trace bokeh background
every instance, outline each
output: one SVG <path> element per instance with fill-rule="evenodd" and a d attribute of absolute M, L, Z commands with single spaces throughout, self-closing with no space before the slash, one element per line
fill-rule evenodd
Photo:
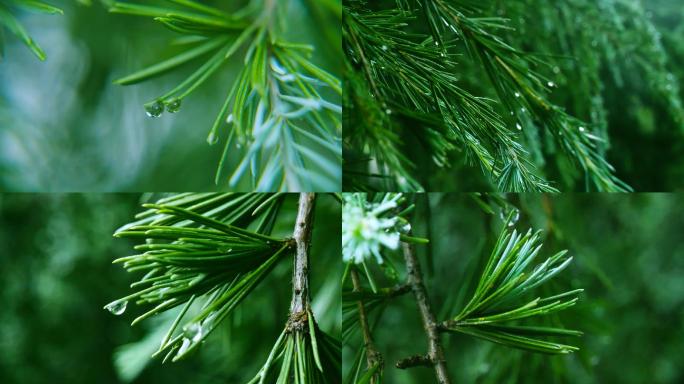
<path fill-rule="evenodd" d="M 41 62 L 13 35 L 5 33 L 6 46 L 0 62 L 0 191 L 52 192 L 203 191 L 227 188 L 227 179 L 220 187 L 214 184 L 215 171 L 223 151 L 223 141 L 210 147 L 206 141 L 211 127 L 240 66 L 241 60 L 230 60 L 208 81 L 184 101 L 180 112 L 172 115 L 167 113 L 158 118 L 147 118 L 143 105 L 174 87 L 200 65 L 195 61 L 152 81 L 126 87 L 112 84 L 113 80 L 168 58 L 179 50 L 169 42 L 178 36 L 150 18 L 107 13 L 106 0 L 94 0 L 89 7 L 74 0 L 54 0 L 48 2 L 63 9 L 65 15 L 47 15 L 24 12 L 18 14 L 30 34 L 47 53 L 47 61 Z M 318 47 L 312 60 L 333 74 L 340 74 L 340 29 L 338 24 L 321 22 L 307 11 L 306 0 L 294 0 L 290 4 L 286 32 L 291 39 Z M 224 9 L 233 9 L 247 0 L 226 3 L 215 1 L 205 1 Z M 229 176 L 239 160 L 240 154 L 236 151 L 228 160 Z M 169 3 L 159 0 L 138 2 L 142 4 Z M 238 186 L 235 190 L 247 190 L 249 182 Z"/>
<path fill-rule="evenodd" d="M 443 335 L 447 365 L 454 383 L 635 383 L 684 383 L 684 264 L 684 194 L 645 194 L 623 195 L 593 194 L 565 194 L 560 196 L 534 195 L 509 195 L 508 200 L 522 210 L 517 230 L 546 229 L 546 239 L 538 260 L 566 248 L 575 259 L 568 268 L 550 282 L 541 287 L 542 295 L 580 288 L 585 289 L 577 306 L 559 313 L 554 319 L 567 328 L 584 331 L 584 337 L 565 340 L 581 347 L 579 352 L 564 356 L 546 356 L 515 350 L 463 335 Z M 426 280 L 427 289 L 438 321 L 455 316 L 469 298 L 503 223 L 499 215 L 486 214 L 468 194 L 429 194 L 429 211 L 424 196 L 416 199 L 417 208 L 412 223 L 415 233 L 431 238 L 431 247 L 417 246 Z M 409 294 L 389 302 L 374 331 L 376 345 L 385 358 L 385 383 L 400 384 L 435 383 L 434 372 L 431 368 L 395 369 L 394 365 L 399 359 L 426 351 L 427 343 L 414 298 Z M 345 346 L 344 362 L 351 362 L 359 341 L 358 337 L 353 348 Z M 397 266 L 404 265 L 401 255 L 389 254 Z"/>
<path fill-rule="evenodd" d="M 164 364 L 149 357 L 156 349 L 174 316 L 160 315 L 131 328 L 130 322 L 145 311 L 131 304 L 122 316 L 114 316 L 102 307 L 109 302 L 130 293 L 128 285 L 140 277 L 127 274 L 120 265 L 111 264 L 112 259 L 132 254 L 134 241 L 112 238 L 113 230 L 132 220 L 134 214 L 140 211 L 140 203 L 156 199 L 159 195 L 119 194 L 0 194 L 0 317 L 0 384 L 84 383 L 244 383 L 253 377 L 262 365 L 286 322 L 291 298 L 291 262 L 281 262 L 237 309 L 234 315 L 215 330 L 198 353 L 181 362 Z M 340 236 L 340 204 L 333 196 L 321 195 L 317 202 L 311 260 L 311 282 L 314 313 L 321 328 L 339 338 L 341 323 L 341 305 L 339 281 L 342 272 Z M 273 234 L 291 236 L 296 213 L 296 195 L 287 200 Z"/>

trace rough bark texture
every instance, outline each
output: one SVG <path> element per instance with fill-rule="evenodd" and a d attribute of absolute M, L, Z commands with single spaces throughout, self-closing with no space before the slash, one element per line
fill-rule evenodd
<path fill-rule="evenodd" d="M 415 366 L 421 366 L 430 365 L 434 367 L 438 384 L 450 384 L 443 349 L 440 342 L 438 326 L 431 308 L 425 286 L 422 279 L 422 275 L 419 263 L 410 244 L 403 243 L 402 246 L 407 269 L 408 281 L 416 300 L 421 315 L 422 321 L 428 340 L 428 353 L 424 356 L 413 356 L 401 360 L 395 365 L 399 368 L 407 368 Z"/>
<path fill-rule="evenodd" d="M 310 303 L 308 282 L 309 262 L 308 258 L 313 226 L 313 215 L 316 195 L 312 193 L 301 193 L 299 199 L 299 207 L 293 235 L 296 247 L 292 280 L 293 286 L 293 294 L 290 311 L 291 320 L 303 318 L 306 321 L 305 315 Z M 300 324 L 291 324 L 296 326 Z"/>

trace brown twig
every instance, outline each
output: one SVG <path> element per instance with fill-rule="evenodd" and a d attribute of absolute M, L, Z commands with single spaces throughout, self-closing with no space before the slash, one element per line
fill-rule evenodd
<path fill-rule="evenodd" d="M 310 304 L 308 280 L 309 264 L 308 258 L 313 226 L 313 215 L 316 195 L 313 193 L 301 193 L 299 197 L 299 205 L 294 232 L 294 239 L 296 248 L 294 260 L 294 264 L 292 281 L 293 285 L 293 295 L 290 310 L 290 327 L 303 327 L 306 325 L 306 314 Z"/>
<path fill-rule="evenodd" d="M 408 282 L 415 297 L 421 316 L 423 324 L 428 340 L 428 353 L 424 356 L 419 355 L 408 357 L 397 362 L 396 367 L 402 369 L 417 366 L 433 366 L 439 384 L 450 384 L 443 349 L 440 342 L 438 326 L 431 308 L 425 286 L 423 282 L 420 266 L 411 245 L 406 243 L 402 243 L 403 251 L 407 269 L 408 278 Z"/>
<path fill-rule="evenodd" d="M 365 309 L 363 302 L 360 299 L 357 303 L 359 314 L 359 320 L 363 335 L 368 370 L 378 364 L 383 365 L 383 360 L 382 355 L 376 350 L 371 334 Z M 361 286 L 358 274 L 356 270 L 352 268 L 351 271 L 351 275 L 354 291 L 355 292 L 361 292 Z M 370 382 L 372 384 L 377 384 L 377 377 L 373 376 Z"/>

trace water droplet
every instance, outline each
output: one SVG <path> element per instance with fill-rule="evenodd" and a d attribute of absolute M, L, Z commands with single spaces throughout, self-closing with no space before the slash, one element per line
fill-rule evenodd
<path fill-rule="evenodd" d="M 579 129 L 580 132 L 585 132 L 586 129 L 584 128 L 586 127 L 580 126 Z"/>
<path fill-rule="evenodd" d="M 179 111 L 181 106 L 181 99 L 177 98 L 174 98 L 165 103 L 166 109 L 169 113 L 175 113 Z"/>
<path fill-rule="evenodd" d="M 508 224 L 509 227 L 511 227 L 516 223 L 517 223 L 520 217 L 520 212 L 518 209 L 514 208 L 513 211 L 513 215 L 512 213 L 511 219 Z"/>
<path fill-rule="evenodd" d="M 550 81 L 547 83 L 548 87 L 553 88 L 557 87 L 556 86 L 556 84 L 554 82 Z"/>
<path fill-rule="evenodd" d="M 389 115 L 393 114 L 392 113 L 392 110 L 388 108 L 388 109 L 385 110 L 385 113 Z"/>
<path fill-rule="evenodd" d="M 519 92 L 515 92 L 515 94 L 514 94 L 516 98 L 519 98 L 521 96 Z"/>
<path fill-rule="evenodd" d="M 118 316 L 124 313 L 126 309 L 128 303 L 127 299 L 123 301 L 116 301 L 106 305 L 105 308 L 106 309 L 113 314 Z"/>
<path fill-rule="evenodd" d="M 219 139 L 219 136 L 213 131 L 211 131 L 208 136 L 206 140 L 209 145 L 212 145 L 217 143 Z"/>
<path fill-rule="evenodd" d="M 187 352 L 188 348 L 189 349 L 191 342 L 189 339 L 185 338 L 183 338 L 182 344 L 177 353 L 176 356 L 180 356 Z"/>
<path fill-rule="evenodd" d="M 233 123 L 234 119 L 234 115 L 232 113 L 228 115 L 226 119 L 226 123 L 230 124 Z"/>
<path fill-rule="evenodd" d="M 383 51 L 387 51 L 388 49 L 387 45 L 382 45 L 382 47 L 381 47 Z"/>
<path fill-rule="evenodd" d="M 153 117 L 155 118 L 161 116 L 164 110 L 164 106 L 163 103 L 159 100 L 153 102 L 145 104 L 144 106 L 146 113 L 149 117 Z"/>
<path fill-rule="evenodd" d="M 408 234 L 411 230 L 412 228 L 410 223 L 407 223 L 400 228 L 400 232 L 405 233 L 403 234 Z"/>
<path fill-rule="evenodd" d="M 522 126 L 518 123 L 516 123 L 516 127 L 518 130 L 522 130 Z"/>
<path fill-rule="evenodd" d="M 203 335 L 203 326 L 198 323 L 192 323 L 190 324 L 184 328 L 184 336 L 189 339 L 194 343 L 198 342 L 202 339 Z"/>

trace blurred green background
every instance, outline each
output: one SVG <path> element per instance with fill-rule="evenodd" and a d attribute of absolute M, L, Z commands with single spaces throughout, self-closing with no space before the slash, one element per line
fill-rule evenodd
<path fill-rule="evenodd" d="M 92 1 L 92 5 L 84 6 L 73 0 L 54 0 L 48 2 L 63 9 L 65 15 L 47 15 L 24 12 L 18 14 L 32 37 L 47 53 L 47 61 L 41 62 L 13 35 L 5 32 L 6 48 L 0 60 L 0 190 L 38 192 L 115 192 L 211 190 L 227 189 L 227 180 L 218 188 L 214 183 L 214 175 L 223 150 L 223 141 L 213 146 L 207 144 L 207 136 L 241 65 L 242 60 L 231 60 L 214 76 L 183 102 L 181 112 L 174 114 L 164 114 L 159 118 L 147 118 L 143 105 L 174 87 L 200 65 L 195 61 L 158 79 L 126 87 L 114 85 L 112 81 L 170 57 L 179 50 L 168 43 L 178 36 L 150 18 L 107 13 L 104 1 Z M 317 49 L 312 60 L 333 74 L 340 74 L 340 27 L 334 23 L 323 24 L 305 7 L 306 0 L 291 0 L 285 31 L 293 41 L 314 45 Z M 223 9 L 234 9 L 247 0 L 230 2 L 206 1 Z M 235 150 L 228 160 L 229 176 L 242 155 Z M 247 190 L 249 184 L 246 180 L 235 190 Z M 138 1 L 143 5 L 154 2 Z"/>
<path fill-rule="evenodd" d="M 116 228 L 131 221 L 141 202 L 156 199 L 157 195 L 109 194 L 0 194 L 0 300 L 3 304 L 0 313 L 0 383 L 15 384 L 70 383 L 243 383 L 252 378 L 263 364 L 286 322 L 291 296 L 291 263 L 282 262 L 237 309 L 235 316 L 223 322 L 196 354 L 181 362 L 162 364 L 160 360 L 150 360 L 149 356 L 156 348 L 173 318 L 163 314 L 131 328 L 130 322 L 144 310 L 132 304 L 122 316 L 115 316 L 102 308 L 105 304 L 130 292 L 128 285 L 140 277 L 126 274 L 121 266 L 111 264 L 112 259 L 134 253 L 131 241 L 113 238 L 112 234 Z M 341 307 L 339 278 L 342 272 L 340 236 L 340 204 L 333 197 L 325 195 L 318 198 L 311 258 L 311 276 L 313 308 L 320 328 L 339 338 L 341 322 Z M 296 213 L 296 196 L 292 195 L 286 202 L 274 233 L 290 237 Z"/>
<path fill-rule="evenodd" d="M 530 227 L 546 230 L 546 239 L 538 260 L 566 248 L 575 259 L 568 269 L 540 288 L 542 295 L 580 288 L 585 289 L 577 306 L 559 313 L 554 319 L 567 328 L 582 330 L 585 336 L 566 340 L 580 347 L 580 351 L 571 355 L 553 357 L 514 350 L 464 335 L 442 335 L 448 368 L 454 383 L 684 383 L 684 225 L 684 194 L 644 194 L 622 195 L 594 194 L 565 194 L 560 196 L 534 195 L 509 195 L 507 199 L 522 210 L 516 228 L 520 231 Z M 430 238 L 433 263 L 429 261 L 427 246 L 417 246 L 428 291 L 438 322 L 456 315 L 470 295 L 502 225 L 502 218 L 485 213 L 467 194 L 429 194 L 429 212 L 423 196 L 416 199 L 417 207 L 412 223 L 416 233 Z M 396 369 L 394 365 L 399 359 L 427 351 L 427 343 L 414 298 L 409 294 L 390 301 L 374 332 L 376 345 L 385 358 L 385 383 L 398 384 L 435 383 L 434 372 L 431 368 Z M 350 363 L 355 349 L 344 347 L 344 361 Z M 402 255 L 389 254 L 397 266 L 404 266 Z"/>

